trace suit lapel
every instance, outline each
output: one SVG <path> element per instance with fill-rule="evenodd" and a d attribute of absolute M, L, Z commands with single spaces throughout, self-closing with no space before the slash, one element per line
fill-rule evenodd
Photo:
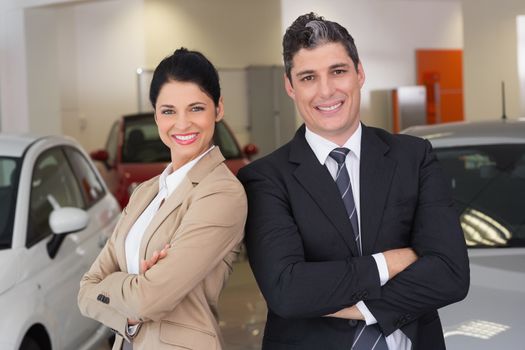
<path fill-rule="evenodd" d="M 141 242 L 139 254 L 143 259 L 147 259 L 146 253 L 149 242 L 156 231 L 171 213 L 177 209 L 188 196 L 195 186 L 196 186 L 215 168 L 225 160 L 217 146 L 216 146 L 195 164 L 172 194 L 168 197 L 153 218 L 146 231 Z"/>
<path fill-rule="evenodd" d="M 348 216 L 336 184 L 327 169 L 321 165 L 304 137 L 305 128 L 303 125 L 297 132 L 291 144 L 290 162 L 299 164 L 294 173 L 295 178 L 305 189 L 336 228 L 338 233 L 351 251 L 353 255 L 357 256 L 358 252 L 357 247 L 353 238 L 353 233 Z"/>
<path fill-rule="evenodd" d="M 373 131 L 363 125 L 363 131 L 361 143 L 360 172 L 360 209 L 363 255 L 370 255 L 373 250 L 377 238 L 379 227 L 383 213 L 386 199 L 388 195 L 396 165 L 396 163 L 385 155 L 389 148 Z"/>

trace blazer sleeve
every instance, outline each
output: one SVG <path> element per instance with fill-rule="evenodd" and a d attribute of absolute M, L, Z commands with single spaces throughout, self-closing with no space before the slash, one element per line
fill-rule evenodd
<path fill-rule="evenodd" d="M 229 180 L 217 181 L 197 191 L 179 226 L 174 233 L 166 256 L 144 274 L 132 275 L 117 271 L 108 275 L 93 288 L 85 293 L 84 298 L 95 304 L 98 294 L 107 291 L 112 296 L 108 305 L 118 313 L 133 319 L 158 321 L 175 309 L 182 299 L 216 267 L 232 249 L 241 242 L 247 209 L 246 198 L 242 186 L 236 181 Z"/>
<path fill-rule="evenodd" d="M 463 299 L 467 294 L 470 282 L 468 257 L 465 240 L 459 221 L 459 216 L 451 198 L 449 186 L 429 142 L 425 140 L 425 149 L 420 168 L 418 201 L 412 226 L 411 239 L 411 246 L 419 256 L 418 260 L 382 287 L 380 298 L 365 298 L 365 303 L 378 322 L 384 334 L 388 335 L 397 329 L 413 321 L 426 313 Z"/>
<path fill-rule="evenodd" d="M 106 296 L 104 292 L 97 287 L 106 277 L 120 270 L 117 260 L 115 250 L 115 241 L 119 226 L 126 214 L 126 207 L 123 211 L 114 231 L 106 243 L 106 244 L 88 271 L 81 279 L 78 297 L 78 305 L 81 312 L 84 316 L 94 319 L 102 323 L 124 337 L 126 336 L 127 319 L 126 315 L 118 311 L 110 305 L 98 300 L 99 294 Z M 93 299 L 87 295 L 95 295 Z"/>
<path fill-rule="evenodd" d="M 340 310 L 345 307 L 353 305 L 366 296 L 376 298 L 380 296 L 379 272 L 372 256 L 350 257 L 345 260 L 323 261 L 314 262 L 306 261 L 300 232 L 294 220 L 285 185 L 280 183 L 264 169 L 248 166 L 240 170 L 239 177 L 247 192 L 249 210 L 246 228 L 246 242 L 250 264 L 258 284 L 270 309 L 280 317 L 290 319 L 297 318 L 320 317 Z"/>

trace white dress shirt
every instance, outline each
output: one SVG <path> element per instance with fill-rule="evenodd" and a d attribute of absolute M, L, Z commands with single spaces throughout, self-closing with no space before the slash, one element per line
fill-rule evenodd
<path fill-rule="evenodd" d="M 347 168 L 350 179 L 354 201 L 357 213 L 359 230 L 363 235 L 367 235 L 361 231 L 360 204 L 360 164 L 362 128 L 360 123 L 358 127 L 351 137 L 347 140 L 342 147 L 314 133 L 306 127 L 305 136 L 307 142 L 321 164 L 326 166 L 331 175 L 335 180 L 338 166 L 336 161 L 328 155 L 334 148 L 343 147 L 347 148 L 351 151 L 347 154 L 345 164 Z M 411 347 L 411 341 L 401 330 L 397 330 L 390 335 L 386 339 L 389 350 L 409 350 Z M 381 287 L 389 280 L 388 268 L 383 253 L 378 253 L 372 255 L 377 265 Z M 359 301 L 356 306 L 363 315 L 367 325 L 378 323 L 363 301 Z"/>

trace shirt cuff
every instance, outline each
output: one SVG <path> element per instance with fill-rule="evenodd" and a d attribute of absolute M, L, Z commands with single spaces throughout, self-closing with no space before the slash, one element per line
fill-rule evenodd
<path fill-rule="evenodd" d="M 376 324 L 377 322 L 376 318 L 374 317 L 367 307 L 363 301 L 359 301 L 356 305 L 356 306 L 364 317 L 364 318 L 366 325 Z"/>
<path fill-rule="evenodd" d="M 138 323 L 134 325 L 128 325 L 126 331 L 127 335 L 131 338 L 133 338 L 137 333 L 140 327 L 141 323 Z"/>
<path fill-rule="evenodd" d="M 376 263 L 378 269 L 380 280 L 380 285 L 382 286 L 386 284 L 388 282 L 389 278 L 388 268 L 385 257 L 384 257 L 383 253 L 378 253 L 372 255 Z"/>

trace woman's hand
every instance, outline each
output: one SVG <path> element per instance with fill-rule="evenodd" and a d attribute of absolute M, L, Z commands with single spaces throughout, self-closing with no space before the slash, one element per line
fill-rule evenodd
<path fill-rule="evenodd" d="M 157 263 L 158 261 L 166 256 L 167 256 L 167 251 L 170 247 L 170 244 L 166 244 L 164 248 L 159 252 L 158 251 L 154 251 L 152 257 L 148 260 L 141 260 L 140 267 L 140 271 L 142 274 L 144 273 Z"/>

